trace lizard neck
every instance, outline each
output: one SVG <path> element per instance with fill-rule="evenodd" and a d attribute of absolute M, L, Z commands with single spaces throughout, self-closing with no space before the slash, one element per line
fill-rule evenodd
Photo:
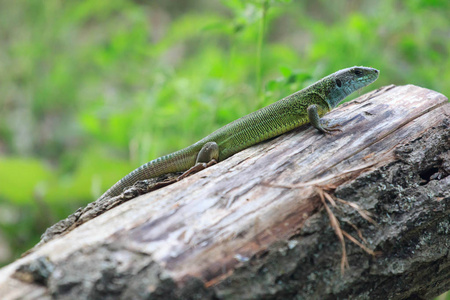
<path fill-rule="evenodd" d="M 325 97 L 325 101 L 326 101 L 330 109 L 330 110 L 334 108 L 345 98 L 350 94 L 353 92 L 346 89 L 331 89 L 330 93 Z"/>

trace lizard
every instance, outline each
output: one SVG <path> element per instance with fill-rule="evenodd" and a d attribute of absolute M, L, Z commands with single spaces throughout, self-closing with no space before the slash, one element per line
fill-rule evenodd
<path fill-rule="evenodd" d="M 184 172 L 178 179 L 182 179 L 191 173 L 196 172 L 213 164 L 219 162 L 244 149 L 263 141 L 280 135 L 305 124 L 309 123 L 322 133 L 329 134 L 335 131 L 340 131 L 338 125 L 330 126 L 328 122 L 320 118 L 334 108 L 346 97 L 352 93 L 374 82 L 379 77 L 379 70 L 369 67 L 356 66 L 343 69 L 325 77 L 311 85 L 280 100 L 236 120 L 222 127 L 195 143 L 183 149 L 150 161 L 137 168 L 121 179 L 105 192 L 98 200 L 102 200 L 120 195 L 124 189 L 141 180 L 153 178 L 169 173 Z"/>

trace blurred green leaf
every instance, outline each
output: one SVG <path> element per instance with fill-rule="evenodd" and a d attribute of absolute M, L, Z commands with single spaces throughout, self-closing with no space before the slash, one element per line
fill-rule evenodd
<path fill-rule="evenodd" d="M 40 160 L 27 158 L 0 157 L 0 198 L 13 200 L 17 204 L 22 204 L 32 202 L 38 187 L 38 185 L 42 185 L 49 181 L 52 177 L 52 173 L 50 169 L 44 166 Z"/>
<path fill-rule="evenodd" d="M 289 67 L 285 66 L 280 66 L 280 71 L 282 75 L 286 78 L 288 78 L 292 75 L 292 71 Z"/>

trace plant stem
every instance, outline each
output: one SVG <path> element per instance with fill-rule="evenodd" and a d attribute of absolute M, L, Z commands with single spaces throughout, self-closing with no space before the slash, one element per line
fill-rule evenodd
<path fill-rule="evenodd" d="M 256 89 L 258 97 L 260 97 L 262 92 L 262 85 L 261 87 L 262 81 L 262 65 L 261 61 L 263 42 L 264 37 L 265 25 L 267 11 L 269 7 L 269 3 L 268 0 L 263 0 L 262 3 L 262 15 L 260 20 L 257 44 L 256 71 Z"/>

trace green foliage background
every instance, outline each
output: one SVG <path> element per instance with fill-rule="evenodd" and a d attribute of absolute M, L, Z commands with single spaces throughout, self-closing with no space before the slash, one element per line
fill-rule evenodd
<path fill-rule="evenodd" d="M 373 66 L 381 70 L 380 79 L 362 92 L 390 84 L 415 84 L 450 95 L 450 9 L 448 0 L 374 1 L 292 1 L 286 0 L 156 1 L 94 0 L 87 1 L 37 0 L 0 0 L 0 265 L 5 264 L 36 243 L 45 228 L 91 201 L 128 172 L 149 160 L 184 147 L 237 118 L 279 99 L 337 70 L 355 65 Z"/>

